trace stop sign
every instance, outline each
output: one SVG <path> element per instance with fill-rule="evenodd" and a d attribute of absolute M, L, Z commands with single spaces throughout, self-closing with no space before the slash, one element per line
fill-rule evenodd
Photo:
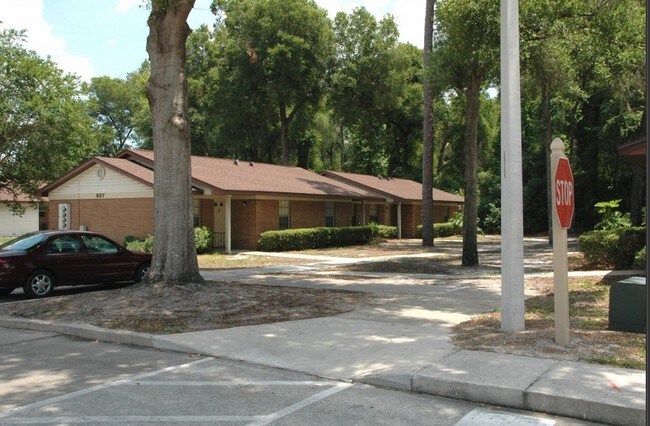
<path fill-rule="evenodd" d="M 574 181 L 570 163 L 566 157 L 559 157 L 553 182 L 554 186 L 554 204 L 561 227 L 566 229 L 570 228 L 575 209 L 574 196 Z"/>

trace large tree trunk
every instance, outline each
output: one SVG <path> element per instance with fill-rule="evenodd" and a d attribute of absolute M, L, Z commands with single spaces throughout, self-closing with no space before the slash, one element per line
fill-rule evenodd
<path fill-rule="evenodd" d="M 426 0 L 425 23 L 425 32 L 423 58 L 424 77 L 423 82 L 423 139 L 422 172 L 422 242 L 424 246 L 434 246 L 433 218 L 433 199 L 432 195 L 433 183 L 433 97 L 430 79 L 431 75 L 432 52 L 433 46 L 433 23 L 435 0 Z"/>
<path fill-rule="evenodd" d="M 286 105 L 284 99 L 280 99 L 279 104 L 280 126 L 281 154 L 281 164 L 287 167 L 288 163 L 288 120 L 286 112 Z"/>
<path fill-rule="evenodd" d="M 154 283 L 177 284 L 197 283 L 202 281 L 198 266 L 193 228 L 191 189 L 191 155 L 190 130 L 188 117 L 187 84 L 185 69 L 186 41 L 191 31 L 186 20 L 194 4 L 195 0 L 170 0 L 166 2 L 153 2 L 148 24 L 150 30 L 147 40 L 147 50 L 151 64 L 151 75 L 148 83 L 147 94 L 152 114 L 153 139 L 155 160 L 154 171 L 154 253 L 148 281 Z"/>
<path fill-rule="evenodd" d="M 477 266 L 479 262 L 477 246 L 477 217 L 478 195 L 477 173 L 478 165 L 478 129 L 479 109 L 480 79 L 475 70 L 471 70 L 467 90 L 467 104 L 465 142 L 465 199 L 463 215 L 463 237 L 462 266 Z"/>

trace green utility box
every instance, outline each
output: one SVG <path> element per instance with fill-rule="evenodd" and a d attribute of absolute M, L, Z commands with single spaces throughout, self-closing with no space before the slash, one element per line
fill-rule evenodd
<path fill-rule="evenodd" d="M 646 277 L 631 277 L 612 284 L 610 288 L 609 315 L 609 329 L 617 331 L 640 332 L 646 332 L 647 305 L 646 292 Z"/>

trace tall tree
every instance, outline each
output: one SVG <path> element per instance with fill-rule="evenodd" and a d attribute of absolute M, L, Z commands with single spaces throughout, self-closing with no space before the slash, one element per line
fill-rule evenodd
<path fill-rule="evenodd" d="M 191 31 L 186 22 L 195 0 L 152 0 L 150 14 L 148 19 L 149 33 L 146 46 L 151 65 L 151 73 L 147 89 L 147 94 L 152 114 L 153 139 L 155 160 L 154 173 L 154 254 L 148 279 L 150 283 L 176 284 L 183 285 L 203 282 L 198 267 L 193 229 L 191 189 L 191 146 L 188 113 L 186 66 L 186 41 Z"/>
<path fill-rule="evenodd" d="M 114 78 L 104 76 L 91 79 L 89 90 L 89 98 L 91 115 L 96 119 L 101 129 L 109 136 L 100 149 L 100 155 L 112 156 L 124 149 L 134 138 L 135 122 L 134 118 L 140 105 L 141 94 L 144 88 L 138 86 L 138 80 Z"/>
<path fill-rule="evenodd" d="M 318 105 L 325 87 L 327 73 L 334 49 L 331 24 L 324 9 L 319 8 L 313 0 L 217 0 L 215 10 L 225 15 L 224 22 L 227 66 L 239 68 L 236 74 L 241 79 L 233 88 L 249 90 L 244 95 L 256 97 L 262 101 L 261 106 L 273 105 L 275 121 L 273 125 L 278 131 L 282 164 L 288 164 L 290 152 L 290 126 L 312 106 Z"/>
<path fill-rule="evenodd" d="M 356 8 L 351 14 L 337 13 L 334 22 L 334 29 L 337 45 L 337 50 L 332 79 L 332 88 L 328 103 L 339 123 L 347 148 L 348 163 L 343 166 L 347 169 L 375 175 L 394 174 L 421 178 L 421 162 L 413 163 L 422 131 L 422 97 L 421 93 L 422 61 L 421 52 L 410 45 L 397 43 L 399 34 L 393 18 L 389 15 L 379 21 L 364 8 Z M 408 159 L 411 163 L 405 164 Z"/>
<path fill-rule="evenodd" d="M 463 243 L 462 266 L 475 266 L 479 263 L 477 238 L 478 224 L 478 135 L 480 95 L 483 88 L 489 80 L 494 78 L 495 66 L 498 62 L 499 30 L 499 2 L 495 0 L 447 0 L 440 3 L 437 15 L 439 25 L 440 43 L 441 49 L 437 52 L 443 57 L 442 62 L 450 74 L 456 90 L 465 94 L 466 102 L 465 137 L 465 184 L 464 188 L 465 200 L 463 215 Z"/>
<path fill-rule="evenodd" d="M 96 152 L 99 137 L 93 130 L 93 121 L 87 113 L 80 82 L 75 76 L 64 74 L 52 61 L 40 58 L 37 53 L 24 48 L 25 37 L 23 32 L 3 29 L 0 33 L 0 189 L 16 196 L 20 194 L 36 195 L 38 188 L 44 183 L 59 177 Z M 18 204 L 14 202 L 14 207 L 19 211 Z"/>
<path fill-rule="evenodd" d="M 423 132 L 422 177 L 422 241 L 424 246 L 434 246 L 433 220 L 433 130 L 434 126 L 433 107 L 433 94 L 431 82 L 433 41 L 434 19 L 435 0 L 426 0 L 424 32 L 423 67 L 424 72 L 423 81 Z"/>

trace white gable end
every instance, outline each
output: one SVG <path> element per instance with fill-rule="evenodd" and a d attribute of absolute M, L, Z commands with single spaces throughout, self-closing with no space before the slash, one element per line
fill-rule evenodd
<path fill-rule="evenodd" d="M 95 165 L 61 185 L 49 193 L 49 200 L 90 199 L 142 198 L 149 198 L 153 197 L 153 188 L 110 168 L 99 165 Z"/>

